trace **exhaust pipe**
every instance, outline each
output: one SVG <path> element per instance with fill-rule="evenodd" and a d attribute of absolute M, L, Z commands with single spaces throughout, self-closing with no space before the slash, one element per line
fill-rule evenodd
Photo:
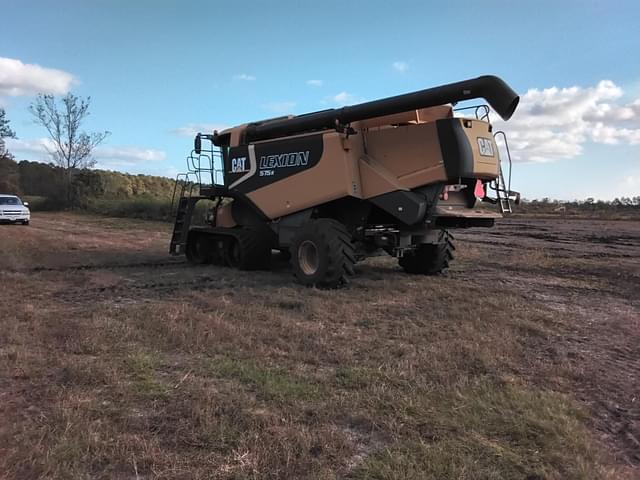
<path fill-rule="evenodd" d="M 351 122 L 413 110 L 483 97 L 504 120 L 511 118 L 519 102 L 519 97 L 503 80 L 496 76 L 488 75 L 414 92 L 337 109 L 330 109 L 283 119 L 274 119 L 248 125 L 246 131 L 246 142 L 263 140 L 297 134 L 309 131 L 334 128 L 339 125 L 345 125 Z"/>

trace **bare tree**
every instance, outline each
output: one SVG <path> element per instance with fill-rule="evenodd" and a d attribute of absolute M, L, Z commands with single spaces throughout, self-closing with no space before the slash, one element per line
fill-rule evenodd
<path fill-rule="evenodd" d="M 57 165 L 64 169 L 73 169 L 90 168 L 96 163 L 92 156 L 93 149 L 103 141 L 111 133 L 106 131 L 89 133 L 80 130 L 83 120 L 89 115 L 90 97 L 84 98 L 68 93 L 61 100 L 59 108 L 53 95 L 39 95 L 29 108 L 30 112 L 34 115 L 36 122 L 46 128 L 53 143 L 54 147 L 48 151 Z"/>
<path fill-rule="evenodd" d="M 0 156 L 6 154 L 4 138 L 16 138 L 15 133 L 9 126 L 10 121 L 6 117 L 6 113 L 4 109 L 0 108 Z"/>
<path fill-rule="evenodd" d="M 53 147 L 47 149 L 55 164 L 65 172 L 67 195 L 67 201 L 71 201 L 70 197 L 72 177 L 75 170 L 93 167 L 96 162 L 92 155 L 94 148 L 101 143 L 111 133 L 107 131 L 87 133 L 81 130 L 82 123 L 89 114 L 90 97 L 84 98 L 69 93 L 61 98 L 59 107 L 56 102 L 56 98 L 52 95 L 39 94 L 34 102 L 29 106 L 29 110 L 35 118 L 36 122 L 46 129 L 53 143 Z"/>

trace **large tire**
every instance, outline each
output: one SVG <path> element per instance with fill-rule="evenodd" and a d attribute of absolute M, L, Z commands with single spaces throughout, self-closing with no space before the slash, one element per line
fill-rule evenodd
<path fill-rule="evenodd" d="M 453 260 L 453 251 L 455 247 L 453 243 L 453 236 L 446 230 L 440 230 L 438 237 L 438 242 L 433 244 L 421 244 L 415 250 L 405 253 L 405 255 L 399 259 L 399 264 L 406 272 L 411 274 L 434 275 L 442 273 L 448 269 L 450 261 Z"/>
<path fill-rule="evenodd" d="M 355 248 L 352 242 L 351 236 L 343 224 L 333 219 L 314 219 L 303 225 L 295 236 L 290 247 L 293 272 L 298 281 L 304 285 L 328 288 L 335 288 L 347 282 L 347 277 L 354 274 L 355 254 Z"/>
<path fill-rule="evenodd" d="M 271 254 L 271 239 L 269 235 L 270 232 L 262 228 L 244 228 L 235 232 L 234 238 L 229 241 L 225 257 L 227 265 L 242 270 L 251 270 L 268 269 L 270 266 Z"/>

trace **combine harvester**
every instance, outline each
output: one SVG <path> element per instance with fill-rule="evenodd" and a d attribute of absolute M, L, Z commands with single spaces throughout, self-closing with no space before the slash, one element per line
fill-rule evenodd
<path fill-rule="evenodd" d="M 511 118 L 520 98 L 506 83 L 492 75 L 351 106 L 301 115 L 274 118 L 196 136 L 194 149 L 188 158 L 189 173 L 179 175 L 174 197 L 179 196 L 170 253 L 183 254 L 194 264 L 211 263 L 249 270 L 269 268 L 272 248 L 289 254 L 294 274 L 302 284 L 336 288 L 354 273 L 355 262 L 383 251 L 397 258 L 401 267 L 410 274 L 437 274 L 448 267 L 454 247 L 450 228 L 490 227 L 501 214 L 477 207 L 480 201 L 499 205 L 502 213 L 511 212 L 510 200 L 520 200 L 503 176 L 496 138 L 501 135 L 508 155 L 508 147 L 503 132 L 493 132 L 487 105 L 474 106 L 475 118 L 455 118 L 451 104 L 481 97 L 505 120 Z M 191 225 L 195 206 L 201 200 L 213 200 L 213 207 L 206 226 Z M 203 140 L 210 142 L 209 148 L 203 148 Z M 496 197 L 490 198 L 488 190 L 492 189 Z M 512 175 L 510 157 L 508 179 Z"/>

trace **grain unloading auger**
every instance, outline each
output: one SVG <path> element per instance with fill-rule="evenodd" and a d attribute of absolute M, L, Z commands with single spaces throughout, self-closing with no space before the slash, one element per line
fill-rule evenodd
<path fill-rule="evenodd" d="M 186 255 L 190 262 L 222 264 L 242 269 L 260 269 L 269 267 L 272 248 L 289 254 L 295 276 L 302 284 L 335 287 L 352 275 L 357 261 L 383 251 L 398 258 L 400 266 L 408 273 L 437 274 L 448 267 L 454 247 L 449 229 L 493 225 L 500 214 L 477 207 L 480 201 L 499 203 L 502 211 L 510 211 L 510 199 L 520 197 L 504 181 L 494 133 L 488 119 L 454 117 L 451 103 L 483 97 L 504 120 L 511 118 L 520 98 L 507 84 L 494 75 L 482 77 L 343 108 L 249 123 L 210 134 L 197 134 L 190 160 L 190 174 L 197 185 L 182 182 L 170 252 Z M 191 226 L 191 220 L 196 204 L 203 199 L 214 201 L 207 226 Z M 202 140 L 211 141 L 211 148 L 203 149 Z M 495 190 L 496 198 L 488 197 L 489 188 Z"/>

